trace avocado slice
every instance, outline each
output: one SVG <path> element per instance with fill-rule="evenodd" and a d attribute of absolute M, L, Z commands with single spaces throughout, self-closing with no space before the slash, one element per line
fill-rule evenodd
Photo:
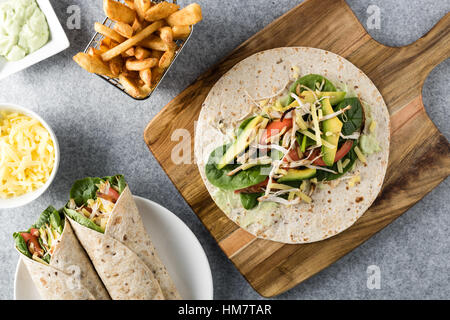
<path fill-rule="evenodd" d="M 277 182 L 281 182 L 296 181 L 308 179 L 314 177 L 316 174 L 316 169 L 313 169 L 308 168 L 304 169 L 288 169 L 287 174 L 278 179 Z"/>
<path fill-rule="evenodd" d="M 217 168 L 220 169 L 224 168 L 228 164 L 250 145 L 249 138 L 253 130 L 258 124 L 264 120 L 264 117 L 260 116 L 255 116 L 252 120 L 248 122 L 246 126 L 242 129 L 237 138 L 234 142 L 227 150 L 217 165 Z"/>
<path fill-rule="evenodd" d="M 333 166 L 339 140 L 340 133 L 342 129 L 343 123 L 336 116 L 334 118 L 326 120 L 322 122 L 322 128 L 323 134 L 322 138 L 331 144 L 336 147 L 332 149 L 322 145 L 322 150 L 323 156 L 322 156 L 324 163 L 328 166 Z M 325 99 L 321 101 L 322 107 L 322 111 L 324 116 L 334 113 L 334 111 L 330 103 L 329 99 Z M 327 135 L 327 132 L 331 132 L 331 135 Z"/>
<path fill-rule="evenodd" d="M 330 104 L 332 105 L 336 105 L 342 101 L 343 101 L 346 95 L 346 92 L 340 91 L 338 92 L 324 92 L 316 93 L 316 95 L 319 99 L 323 97 L 329 97 Z M 313 103 L 315 102 L 315 98 L 313 92 L 309 91 L 303 91 L 300 96 L 300 98 L 302 102 L 309 103 Z"/>

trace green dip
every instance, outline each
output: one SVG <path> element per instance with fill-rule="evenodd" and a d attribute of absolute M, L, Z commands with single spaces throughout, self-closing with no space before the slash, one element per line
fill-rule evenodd
<path fill-rule="evenodd" d="M 268 226 L 272 224 L 272 221 L 279 217 L 271 214 L 278 208 L 278 204 L 274 202 L 263 202 L 259 203 L 257 207 L 251 210 L 245 210 L 246 214 L 238 219 L 239 225 L 242 227 L 246 227 L 252 224 L 257 222 L 264 226 Z M 230 212 L 230 209 L 242 208 L 239 194 L 235 194 L 233 191 L 227 191 L 219 189 L 214 194 L 214 199 L 221 210 L 228 213 Z"/>
<path fill-rule="evenodd" d="M 45 16 L 40 9 L 35 0 L 10 0 L 5 2 L 0 2 L 0 56 L 4 56 L 8 61 L 16 61 L 37 50 L 46 44 L 49 39 L 49 28 Z"/>
<path fill-rule="evenodd" d="M 381 151 L 381 149 L 379 145 L 375 135 L 372 133 L 368 135 L 361 135 L 359 143 L 361 150 L 364 154 L 369 155 Z"/>

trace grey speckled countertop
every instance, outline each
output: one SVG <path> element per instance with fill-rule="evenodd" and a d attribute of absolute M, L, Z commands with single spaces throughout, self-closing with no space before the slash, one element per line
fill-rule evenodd
<path fill-rule="evenodd" d="M 50 123 L 59 139 L 61 147 L 61 165 L 56 179 L 50 188 L 42 197 L 25 207 L 11 210 L 0 210 L 0 269 L 0 299 L 12 299 L 15 267 L 19 258 L 13 249 L 12 232 L 27 227 L 48 204 L 62 205 L 74 180 L 83 176 L 122 173 L 126 176 L 134 193 L 158 202 L 179 216 L 192 230 L 199 239 L 207 254 L 213 273 L 216 299 L 260 298 L 224 255 L 213 239 L 181 197 L 146 147 L 142 137 L 145 126 L 165 105 L 195 79 L 242 42 L 300 2 L 291 0 L 240 0 L 196 0 L 202 5 L 205 19 L 195 29 L 195 34 L 157 91 L 149 101 L 139 102 L 132 100 L 96 77 L 88 74 L 70 59 L 77 52 L 83 49 L 92 36 L 94 22 L 103 20 L 101 1 L 51 0 L 57 14 L 65 28 L 72 46 L 64 52 L 0 82 L 0 100 L 27 106 L 36 111 Z M 450 212 L 449 197 L 450 184 L 448 178 L 410 210 L 358 248 L 328 268 L 278 298 L 283 299 L 381 299 L 450 298 L 450 278 L 448 270 L 450 259 Z M 411 0 L 407 1 L 389 0 L 348 0 L 349 4 L 361 21 L 366 25 L 368 5 L 375 4 L 381 9 L 381 28 L 368 30 L 375 39 L 387 45 L 399 46 L 411 43 L 423 35 L 450 10 L 450 1 Z M 424 105 L 434 122 L 449 140 L 450 134 L 450 96 L 448 91 L 450 78 L 450 61 L 446 60 L 432 71 L 423 88 Z M 68 6 L 76 4 L 82 9 L 81 30 L 67 30 Z M 369 290 L 366 285 L 367 277 L 366 269 L 370 265 L 378 265 L 381 271 L 381 290 Z M 192 1 L 178 1 L 183 6 Z"/>

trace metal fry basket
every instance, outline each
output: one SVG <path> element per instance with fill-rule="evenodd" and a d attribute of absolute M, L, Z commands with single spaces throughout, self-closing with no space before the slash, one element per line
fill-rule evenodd
<path fill-rule="evenodd" d="M 189 26 L 191 30 L 189 35 L 186 39 L 182 40 L 176 40 L 175 42 L 177 46 L 174 57 L 171 63 L 168 68 L 166 68 L 164 72 L 158 81 L 153 87 L 152 91 L 145 97 L 141 98 L 137 98 L 132 96 L 126 92 L 124 88 L 120 83 L 118 79 L 96 74 L 96 75 L 123 92 L 130 97 L 136 100 L 144 100 L 148 99 L 157 88 L 171 68 L 173 64 L 184 47 L 184 46 L 189 40 L 193 32 L 193 26 Z M 94 48 L 98 49 L 101 41 L 105 38 L 101 33 L 96 32 L 86 47 L 84 51 L 86 54 L 90 48 Z M 107 17 L 103 22 L 103 25 L 112 28 L 115 22 Z M 162 2 L 160 1 L 152 1 L 155 3 Z M 174 0 L 173 3 L 178 2 Z"/>

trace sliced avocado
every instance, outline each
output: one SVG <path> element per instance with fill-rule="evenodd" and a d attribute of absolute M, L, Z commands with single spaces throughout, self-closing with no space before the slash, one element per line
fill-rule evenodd
<path fill-rule="evenodd" d="M 317 98 L 328 97 L 331 105 L 336 105 L 342 101 L 343 101 L 346 95 L 346 92 L 342 91 L 338 91 L 340 92 L 325 92 L 315 93 L 317 97 Z M 315 98 L 313 92 L 309 91 L 303 91 L 300 96 L 300 99 L 306 103 L 314 103 L 316 99 Z"/>
<path fill-rule="evenodd" d="M 322 138 L 331 144 L 336 147 L 332 149 L 322 145 L 322 150 L 323 156 L 322 156 L 324 163 L 328 166 L 332 166 L 334 163 L 334 161 L 337 150 L 340 134 L 343 124 L 336 116 L 334 118 L 326 120 L 322 122 L 322 128 L 323 134 Z M 321 101 L 322 107 L 322 111 L 324 116 L 334 113 L 333 109 L 328 98 Z M 331 135 L 327 135 L 327 131 L 331 133 Z"/>
<path fill-rule="evenodd" d="M 248 123 L 241 131 L 237 138 L 234 142 L 227 150 L 217 165 L 217 168 L 220 169 L 224 168 L 228 164 L 250 145 L 249 137 L 251 136 L 253 130 L 260 122 L 264 120 L 264 117 L 260 116 L 256 116 L 250 121 Z"/>
<path fill-rule="evenodd" d="M 288 169 L 287 174 L 278 179 L 277 182 L 281 182 L 296 181 L 308 179 L 314 177 L 316 174 L 316 169 L 313 169 L 308 168 L 304 169 Z"/>
<path fill-rule="evenodd" d="M 40 239 L 44 242 L 48 243 L 47 240 L 47 238 L 45 226 L 43 226 L 39 228 Z"/>

